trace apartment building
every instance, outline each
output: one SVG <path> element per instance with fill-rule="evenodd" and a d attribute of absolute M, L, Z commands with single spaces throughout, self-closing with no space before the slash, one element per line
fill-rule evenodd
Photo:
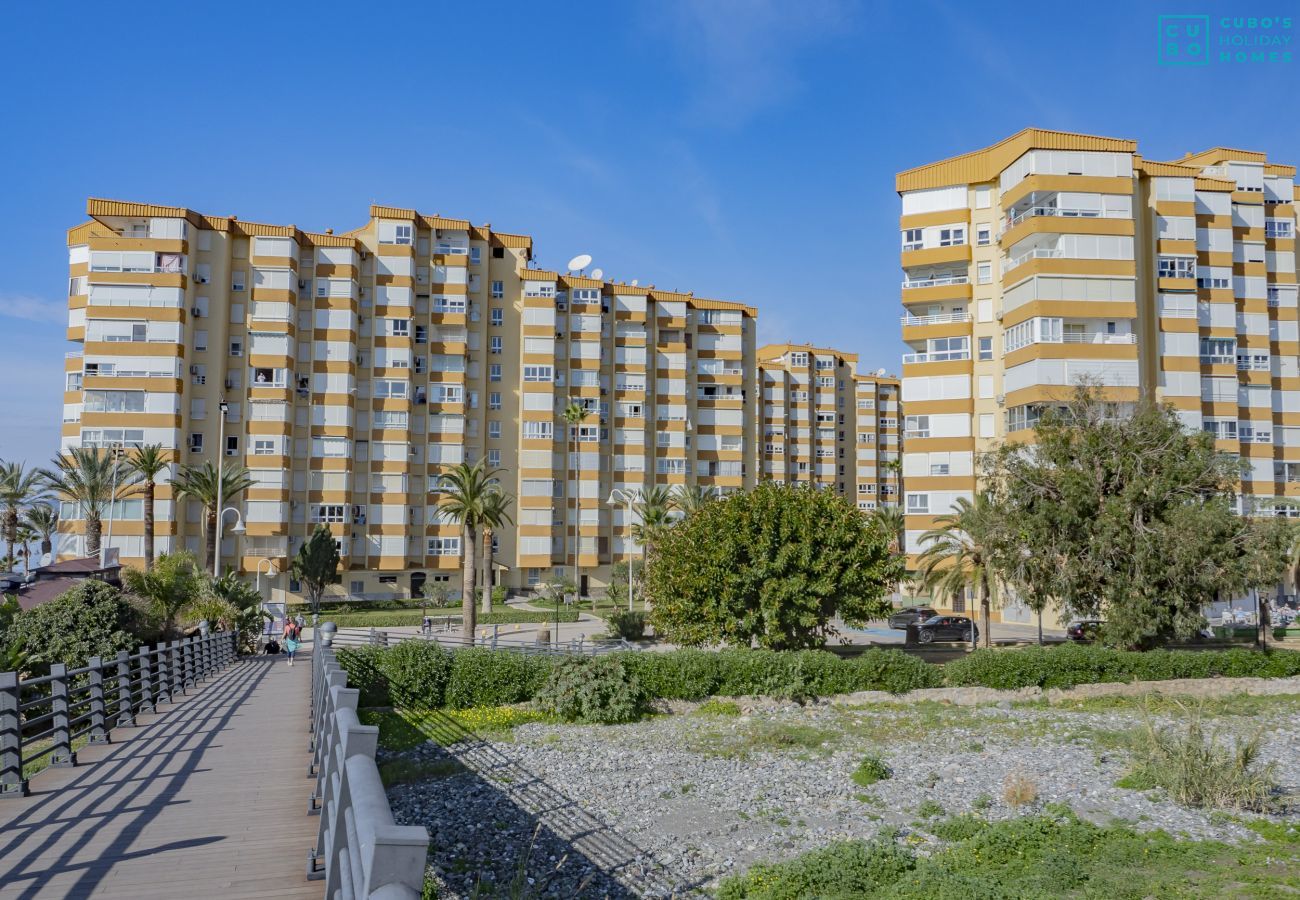
<path fill-rule="evenodd" d="M 865 510 L 899 503 L 899 380 L 880 372 L 864 375 L 857 373 L 858 355 L 806 345 L 772 344 L 758 349 L 758 381 L 762 389 L 762 415 L 757 421 L 756 446 L 762 446 L 762 476 L 783 483 L 809 482 L 838 492 Z"/>
<path fill-rule="evenodd" d="M 920 535 L 976 487 L 976 457 L 999 440 L 1025 438 L 1044 408 L 1061 403 L 1081 377 L 1099 384 L 1105 397 L 1123 407 L 1146 395 L 1171 403 L 1189 428 L 1211 431 L 1224 451 L 1240 454 L 1250 467 L 1242 486 L 1242 512 L 1286 513 L 1271 500 L 1300 494 L 1300 373 L 1295 248 L 1294 166 L 1270 162 L 1261 152 L 1220 147 L 1167 163 L 1145 160 L 1132 140 L 1027 129 L 992 146 L 900 173 L 903 338 L 912 351 L 903 357 L 906 543 L 914 561 Z M 1004 617 L 1028 615 L 1014 605 Z"/>
<path fill-rule="evenodd" d="M 534 268 L 531 238 L 415 210 L 373 205 L 366 225 L 344 233 L 304 231 L 292 225 L 267 225 L 175 207 L 90 199 L 87 222 L 69 230 L 69 339 L 83 346 L 66 359 L 62 446 L 164 445 L 177 465 L 223 461 L 248 467 L 254 483 L 226 515 L 221 554 L 227 570 L 284 573 L 302 541 L 320 523 L 333 530 L 343 557 L 344 589 L 357 596 L 418 592 L 428 580 L 459 588 L 462 548 L 459 527 L 440 516 L 430 491 L 443 467 L 485 456 L 515 496 L 514 526 L 495 534 L 499 584 L 525 589 L 576 563 L 587 590 L 607 583 L 610 564 L 636 554 L 625 507 L 606 503 L 612 491 L 653 485 L 706 486 L 723 493 L 751 486 L 759 473 L 753 434 L 757 399 L 754 309 L 738 303 Z M 194 502 L 177 502 L 166 483 L 158 491 L 157 551 L 203 547 L 201 511 Z M 142 563 L 141 501 L 127 499 L 116 506 L 110 545 L 128 565 Z M 63 510 L 60 556 L 81 554 L 85 526 L 70 503 Z M 568 434 L 557 413 L 574 399 L 589 415 Z M 274 598 L 293 587 L 283 573 L 272 580 Z"/>

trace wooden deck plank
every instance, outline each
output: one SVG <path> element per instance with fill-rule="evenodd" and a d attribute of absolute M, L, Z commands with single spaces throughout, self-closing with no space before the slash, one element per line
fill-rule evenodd
<path fill-rule="evenodd" d="M 31 797 L 0 800 L 0 900 L 98 897 L 160 898 L 164 897 L 281 898 L 320 900 L 323 883 L 305 880 L 307 850 L 314 844 L 319 821 L 306 810 L 311 783 L 307 776 L 310 663 L 305 659 L 291 669 L 279 657 L 245 659 L 156 713 L 141 715 L 136 727 L 114 730 L 112 744 L 83 748 L 75 768 L 47 769 L 31 780 Z"/>

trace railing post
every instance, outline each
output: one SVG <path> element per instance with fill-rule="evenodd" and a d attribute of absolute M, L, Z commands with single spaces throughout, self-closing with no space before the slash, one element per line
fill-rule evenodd
<path fill-rule="evenodd" d="M 182 660 L 181 641 L 174 640 L 170 643 L 169 652 L 169 667 L 171 671 L 171 688 L 169 692 L 169 701 L 175 704 L 177 695 L 184 694 L 184 675 L 182 667 Z"/>
<path fill-rule="evenodd" d="M 195 685 L 193 673 L 193 640 L 188 638 L 183 638 L 180 642 L 182 681 L 182 689 L 184 693 L 188 693 L 188 689 Z"/>
<path fill-rule="evenodd" d="M 67 767 L 76 765 L 75 753 L 72 751 L 69 712 L 69 688 L 66 663 L 56 663 L 51 665 L 50 700 L 52 716 L 52 748 L 49 759 L 51 767 Z"/>
<path fill-rule="evenodd" d="M 131 684 L 131 672 L 130 655 L 128 651 L 121 650 L 117 656 L 118 696 L 119 708 L 115 727 L 130 727 L 135 725 L 135 707 L 134 696 Z"/>
<path fill-rule="evenodd" d="M 100 657 L 91 657 L 89 661 L 89 675 L 88 698 L 89 729 L 88 743 L 93 744 L 109 743 L 109 737 L 105 727 L 106 711 L 102 661 Z"/>
<path fill-rule="evenodd" d="M 0 672 L 0 797 L 25 796 L 27 792 L 27 784 L 23 777 L 20 720 L 20 696 L 18 672 Z"/>
<path fill-rule="evenodd" d="M 202 681 L 206 681 L 211 674 L 211 634 L 200 637 L 198 648 L 199 669 L 198 674 L 198 680 Z"/>

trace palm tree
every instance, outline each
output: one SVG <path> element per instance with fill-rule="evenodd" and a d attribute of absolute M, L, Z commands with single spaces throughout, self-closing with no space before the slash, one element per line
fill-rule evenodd
<path fill-rule="evenodd" d="M 47 501 L 31 505 L 24 513 L 24 522 L 31 530 L 35 537 L 40 539 L 41 555 L 52 554 L 53 544 L 53 537 L 57 530 L 58 516 L 57 509 Z"/>
<path fill-rule="evenodd" d="M 8 546 L 8 556 L 14 559 L 14 547 L 17 542 L 21 510 L 28 505 L 44 498 L 46 485 L 39 471 L 25 471 L 22 463 L 0 463 L 0 502 L 3 506 L 3 525 L 4 537 Z"/>
<path fill-rule="evenodd" d="M 154 569 L 148 572 L 130 568 L 123 569 L 122 579 L 128 590 L 145 601 L 150 611 L 161 623 L 164 637 L 170 637 L 176 629 L 176 620 L 182 609 L 199 598 L 206 581 L 205 575 L 197 570 L 194 555 L 187 550 L 160 556 Z"/>
<path fill-rule="evenodd" d="M 684 486 L 679 486 L 673 499 L 673 505 L 687 517 L 692 515 L 707 505 L 712 503 L 717 499 L 717 495 L 713 488 L 705 486 L 697 486 L 690 488 Z"/>
<path fill-rule="evenodd" d="M 505 492 L 497 490 L 486 495 L 482 508 L 481 520 L 483 527 L 483 551 L 485 570 L 485 578 L 483 588 L 482 611 L 486 613 L 492 613 L 493 569 L 493 536 L 495 530 L 503 528 L 512 521 L 508 511 L 514 498 Z"/>
<path fill-rule="evenodd" d="M 937 527 L 924 533 L 918 540 L 923 549 L 918 558 L 918 580 L 929 589 L 945 595 L 955 595 L 972 585 L 976 587 L 980 603 L 984 647 L 991 646 L 990 623 L 990 597 L 994 574 L 992 564 L 993 546 L 999 522 L 996 510 L 986 494 L 980 493 L 973 503 L 965 498 L 957 498 L 955 512 L 939 517 Z"/>
<path fill-rule="evenodd" d="M 173 491 L 176 498 L 185 497 L 199 501 L 203 505 L 205 512 L 206 543 L 205 570 L 211 569 L 216 556 L 216 528 L 219 512 L 217 508 L 218 496 L 223 503 L 230 501 L 254 484 L 247 469 L 241 465 L 222 465 L 220 472 L 208 461 L 201 466 L 188 466 L 181 469 L 173 480 Z"/>
<path fill-rule="evenodd" d="M 672 513 L 675 503 L 675 493 L 671 488 L 664 486 L 655 486 L 641 492 L 640 498 L 633 506 L 635 512 L 640 521 L 632 526 L 632 536 L 644 546 L 647 565 L 653 554 L 654 543 L 674 524 Z"/>
<path fill-rule="evenodd" d="M 169 467 L 168 454 L 160 444 L 141 445 L 126 462 L 128 468 L 142 485 L 143 495 L 143 542 L 144 568 L 146 572 L 152 568 L 154 557 L 155 525 L 155 492 L 157 477 Z"/>
<path fill-rule="evenodd" d="M 101 552 L 102 516 L 111 499 L 117 500 L 135 491 L 124 465 L 113 452 L 93 447 L 76 447 L 61 453 L 54 459 L 54 468 L 40 470 L 41 476 L 50 490 L 69 502 L 77 504 L 79 512 L 85 520 L 86 556 L 96 556 Z M 113 487 L 115 483 L 117 487 L 115 498 Z"/>
<path fill-rule="evenodd" d="M 487 498 L 500 490 L 496 475 L 499 470 L 487 468 L 485 459 L 473 464 L 462 462 L 440 475 L 433 491 L 443 496 L 438 508 L 438 516 L 459 523 L 462 529 L 463 573 L 462 612 L 462 634 L 466 643 L 472 643 L 476 626 L 475 581 L 477 562 L 475 551 L 475 539 L 484 519 L 484 509 L 491 501 Z"/>
<path fill-rule="evenodd" d="M 871 512 L 871 516 L 891 539 L 890 549 L 894 552 L 898 552 L 902 545 L 902 536 L 905 529 L 905 516 L 899 505 L 879 505 Z"/>
<path fill-rule="evenodd" d="M 569 474 L 572 463 L 573 446 L 576 442 L 578 425 L 588 417 L 589 411 L 578 399 L 570 398 L 559 416 L 565 422 L 566 434 L 566 461 L 564 469 L 565 496 L 564 533 L 564 545 L 566 561 L 569 549 L 569 482 Z M 573 557 L 575 594 L 580 592 L 580 583 L 578 564 L 577 513 L 575 508 L 573 514 L 575 519 Z"/>

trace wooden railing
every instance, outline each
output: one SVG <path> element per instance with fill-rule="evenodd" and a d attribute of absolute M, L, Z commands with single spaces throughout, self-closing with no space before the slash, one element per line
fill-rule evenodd
<path fill-rule="evenodd" d="M 347 676 L 331 649 L 322 645 L 319 636 L 313 643 L 312 672 L 311 764 L 309 774 L 317 779 L 308 810 L 321 815 L 316 846 L 309 854 L 307 872 L 310 879 L 325 879 L 325 896 L 380 900 L 417 900 L 422 896 L 429 839 L 428 830 L 421 826 L 398 826 L 394 820 L 374 757 L 378 742 L 378 727 L 362 725 L 356 713 L 359 691 L 347 687 Z"/>
<path fill-rule="evenodd" d="M 51 665 L 49 675 L 24 679 L 19 672 L 0 672 L 0 797 L 23 796 L 28 792 L 29 769 L 38 762 L 53 767 L 76 765 L 76 748 L 82 744 L 110 743 L 112 729 L 133 726 L 138 713 L 155 712 L 161 702 L 174 702 L 202 682 L 237 659 L 235 632 L 221 632 L 158 644 L 154 649 L 142 646 L 134 655 L 124 649 L 111 659 L 91 658 L 86 666 L 71 669 L 61 663 Z"/>

